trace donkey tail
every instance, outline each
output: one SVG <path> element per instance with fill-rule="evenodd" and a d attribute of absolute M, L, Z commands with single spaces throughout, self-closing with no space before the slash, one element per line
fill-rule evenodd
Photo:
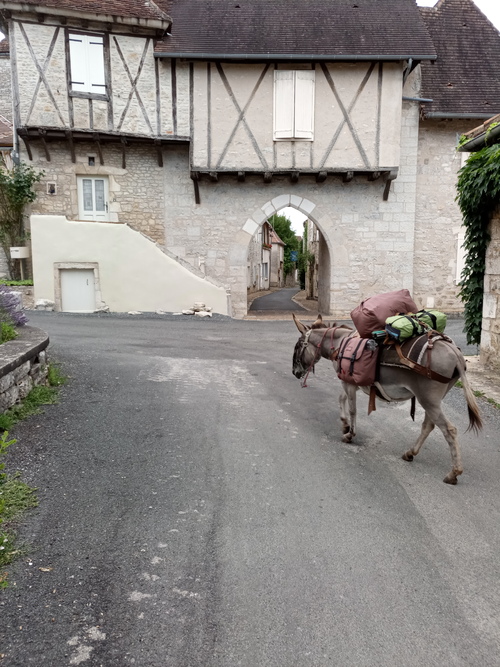
<path fill-rule="evenodd" d="M 459 369 L 460 380 L 462 384 L 468 408 L 469 424 L 467 431 L 472 430 L 477 433 L 483 426 L 483 424 L 478 405 L 471 387 L 468 380 L 464 365 L 464 367 Z"/>

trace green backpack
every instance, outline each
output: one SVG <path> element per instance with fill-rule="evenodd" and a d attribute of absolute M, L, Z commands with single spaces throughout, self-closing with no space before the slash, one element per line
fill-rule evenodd
<path fill-rule="evenodd" d="M 432 329 L 439 332 L 439 333 L 443 333 L 445 329 L 447 321 L 447 315 L 437 310 L 420 310 L 415 314 L 415 318 L 424 323 Z"/>
<path fill-rule="evenodd" d="M 402 341 L 425 333 L 428 329 L 428 327 L 417 319 L 414 315 L 406 315 L 402 314 L 387 318 L 385 324 L 385 329 L 389 337 L 399 341 Z"/>

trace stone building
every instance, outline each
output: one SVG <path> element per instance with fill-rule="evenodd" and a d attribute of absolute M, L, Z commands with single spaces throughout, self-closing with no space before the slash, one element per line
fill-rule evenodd
<path fill-rule="evenodd" d="M 63 310 L 180 310 L 202 300 L 216 311 L 242 318 L 247 310 L 248 252 L 251 238 L 271 215 L 290 205 L 305 214 L 321 232 L 322 243 L 318 266 L 318 298 L 320 310 L 342 318 L 367 295 L 407 286 L 421 305 L 457 311 L 456 269 L 460 230 L 453 190 L 458 161 L 455 155 L 456 136 L 482 116 L 483 108 L 454 110 L 434 94 L 443 84 L 425 74 L 439 55 L 444 35 L 433 27 L 452 16 L 462 17 L 492 35 L 487 47 L 500 54 L 500 37 L 470 0 L 440 0 L 435 10 L 419 11 L 413 0 L 385 0 L 348 3 L 332 0 L 249 0 L 236 4 L 221 0 L 147 4 L 134 0 L 119 3 L 89 0 L 82 6 L 74 0 L 2 1 L 4 29 L 9 33 L 15 121 L 21 156 L 46 172 L 30 219 L 36 298 L 51 299 Z M 464 59 L 441 50 L 442 59 L 463 66 Z M 466 82 L 477 74 L 469 68 Z M 500 106 L 500 95 L 489 103 Z"/>

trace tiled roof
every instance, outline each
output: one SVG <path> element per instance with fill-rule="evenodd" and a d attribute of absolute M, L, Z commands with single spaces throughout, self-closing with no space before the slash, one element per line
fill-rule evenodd
<path fill-rule="evenodd" d="M 286 245 L 281 239 L 274 229 L 272 227 L 270 233 L 271 242 L 274 243 L 284 245 L 282 246 Z"/>
<path fill-rule="evenodd" d="M 121 17 L 157 20 L 165 20 L 169 18 L 165 12 L 159 8 L 157 4 L 151 0 L 41 0 L 23 0 L 18 3 L 25 11 L 27 6 L 32 5 L 37 7 L 39 12 L 44 8 L 53 8 L 61 10 L 81 11 L 83 13 L 97 15 L 107 15 Z M 9 2 L 9 7 L 13 4 Z"/>
<path fill-rule="evenodd" d="M 302 56 L 365 57 L 435 57 L 435 51 L 414 0 L 157 0 L 173 19 L 172 36 L 157 44 L 156 53 L 175 54 L 190 54 L 226 57 L 231 55 L 272 57 L 276 55 Z"/>
<path fill-rule="evenodd" d="M 5 117 L 0 115 L 0 146 L 13 146 L 13 126 L 11 122 Z"/>
<path fill-rule="evenodd" d="M 435 46 L 438 56 L 436 63 L 422 63 L 422 73 L 423 83 L 422 96 L 435 100 L 424 105 L 424 113 L 483 114 L 493 115 L 500 112 L 500 79 L 498 67 L 500 60 L 500 33 L 479 10 L 472 0 L 440 0 L 434 8 L 419 8 Z"/>

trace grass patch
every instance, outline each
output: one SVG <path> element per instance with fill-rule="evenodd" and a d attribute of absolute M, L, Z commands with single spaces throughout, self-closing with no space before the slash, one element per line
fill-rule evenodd
<path fill-rule="evenodd" d="M 6 412 L 0 415 L 0 430 L 9 431 L 18 422 L 32 415 L 39 414 L 42 412 L 41 406 L 58 403 L 58 391 L 56 387 L 46 386 L 38 386 L 33 388 L 23 401 L 22 403 L 15 405 Z"/>
<path fill-rule="evenodd" d="M 0 279 L 0 284 L 2 284 L 8 286 L 33 286 L 33 281 L 31 280 L 14 280 Z"/>
<path fill-rule="evenodd" d="M 13 340 L 18 337 L 18 332 L 14 326 L 8 322 L 3 321 L 1 322 L 0 337 L 0 344 L 8 341 Z"/>
<path fill-rule="evenodd" d="M 59 368 L 56 364 L 50 364 L 48 371 L 48 382 L 51 387 L 59 387 L 67 382 L 67 377 L 62 374 Z"/>
<path fill-rule="evenodd" d="M 38 505 L 35 489 L 30 487 L 21 480 L 19 472 L 11 475 L 4 472 L 5 466 L 2 460 L 8 448 L 15 443 L 15 439 L 9 440 L 9 430 L 18 422 L 28 417 L 42 412 L 42 406 L 56 403 L 58 399 L 59 388 L 66 380 L 56 365 L 49 365 L 48 376 L 49 386 L 40 386 L 34 387 L 22 403 L 14 406 L 5 413 L 0 415 L 0 432 L 4 431 L 0 438 L 0 568 L 8 565 L 17 557 L 26 552 L 25 548 L 19 547 L 16 542 L 15 524 L 26 511 Z M 8 587 L 8 572 L 0 570 L 0 589 Z"/>

